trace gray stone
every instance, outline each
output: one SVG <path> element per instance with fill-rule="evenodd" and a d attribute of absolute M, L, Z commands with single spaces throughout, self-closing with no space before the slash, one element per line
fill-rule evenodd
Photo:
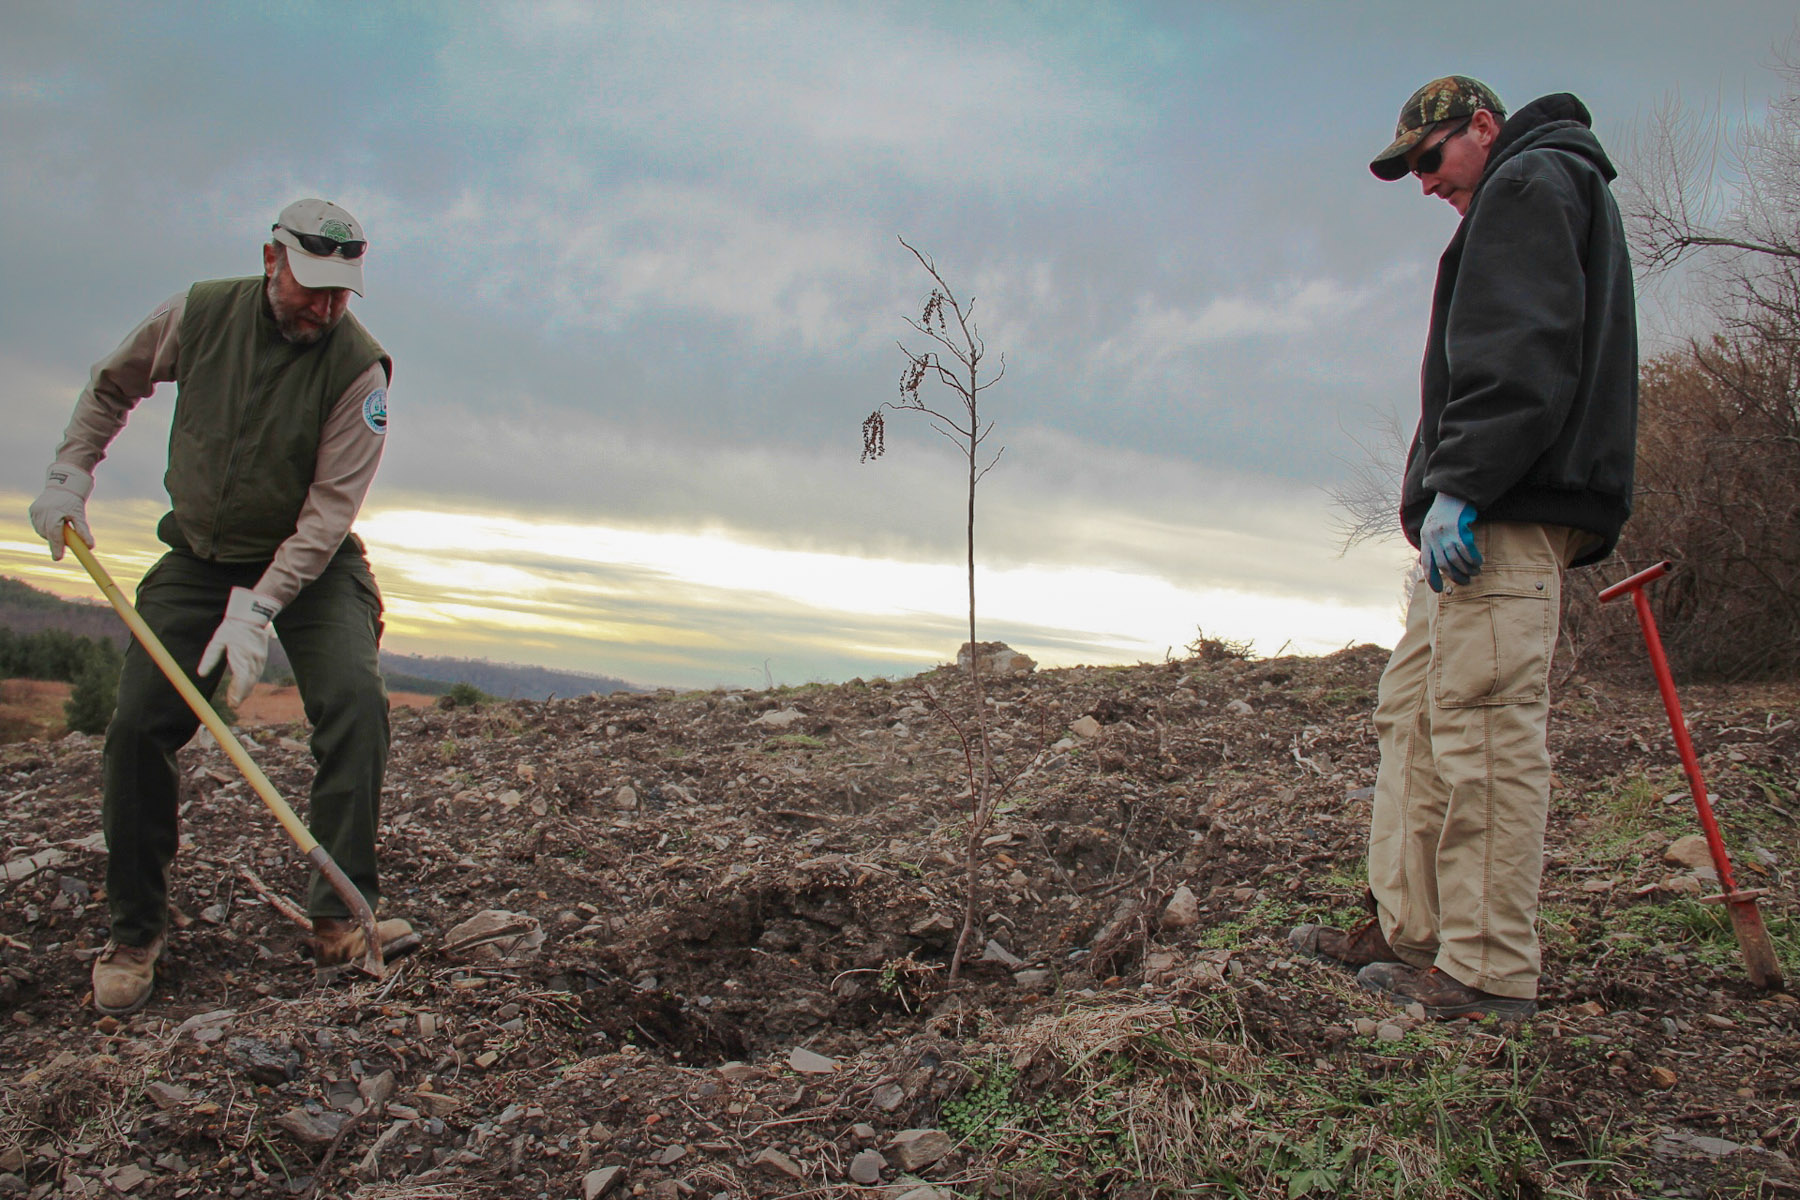
<path fill-rule="evenodd" d="M 789 1067 L 802 1074 L 828 1074 L 837 1070 L 837 1061 L 804 1048 L 795 1048 L 788 1056 Z"/>
<path fill-rule="evenodd" d="M 622 1182 L 624 1171 L 623 1166 L 613 1165 L 588 1172 L 583 1179 L 583 1200 L 600 1200 L 612 1192 Z"/>
<path fill-rule="evenodd" d="M 954 1145 L 947 1134 L 937 1129 L 911 1129 L 898 1132 L 889 1144 L 894 1160 L 903 1171 L 914 1172 L 927 1168 L 949 1154 Z"/>
<path fill-rule="evenodd" d="M 177 1108 L 193 1098 L 191 1091 L 185 1086 L 159 1081 L 146 1084 L 145 1092 L 159 1109 L 167 1111 Z"/>
<path fill-rule="evenodd" d="M 1047 992 L 1053 988 L 1053 978 L 1051 972 L 1045 969 L 1027 969 L 1016 971 L 1013 976 L 1016 986 L 1026 991 L 1037 992 Z"/>
<path fill-rule="evenodd" d="M 1687 867 L 1691 869 L 1712 868 L 1712 859 L 1706 838 L 1698 833 L 1678 839 L 1667 847 L 1663 854 L 1664 861 L 1671 864 Z"/>
<path fill-rule="evenodd" d="M 626 785 L 616 789 L 612 797 L 611 805 L 614 810 L 627 812 L 636 810 L 639 806 L 639 796 L 633 787 Z"/>
<path fill-rule="evenodd" d="M 338 1114 L 313 1115 L 300 1108 L 294 1108 L 276 1118 L 275 1124 L 305 1145 L 325 1145 L 333 1141 L 344 1117 Z"/>
<path fill-rule="evenodd" d="M 1010 969 L 1024 965 L 1024 961 L 1012 953 L 1002 944 L 998 940 L 989 939 L 981 956 L 983 961 L 997 963 Z"/>
<path fill-rule="evenodd" d="M 876 1087 L 872 1093 L 871 1098 L 877 1108 L 885 1112 L 892 1112 L 902 1104 L 905 1098 L 905 1091 L 897 1085 L 889 1083 Z"/>
<path fill-rule="evenodd" d="M 765 1174 L 793 1179 L 802 1179 L 805 1175 L 803 1169 L 786 1155 L 772 1148 L 764 1148 L 751 1161 L 751 1167 L 760 1168 Z"/>
<path fill-rule="evenodd" d="M 768 1077 L 767 1073 L 762 1069 L 749 1064 L 734 1061 L 723 1064 L 715 1069 L 720 1077 L 731 1083 L 740 1084 Z"/>
<path fill-rule="evenodd" d="M 523 913 L 489 908 L 454 926 L 444 937 L 443 949 L 448 954 L 472 960 L 489 961 L 535 957 L 546 939 L 536 917 Z"/>
<path fill-rule="evenodd" d="M 849 1167 L 850 1178 L 856 1183 L 867 1186 L 879 1182 L 882 1172 L 888 1165 L 885 1157 L 875 1150 L 864 1150 L 854 1156 Z"/>
<path fill-rule="evenodd" d="M 385 1070 L 373 1076 L 367 1076 L 358 1083 L 357 1088 L 358 1095 L 367 1107 L 378 1111 L 393 1095 L 396 1085 L 395 1076 L 391 1070 Z"/>
<path fill-rule="evenodd" d="M 257 1082 L 276 1086 L 298 1077 L 301 1067 L 300 1055 L 287 1046 L 256 1038 L 240 1036 L 225 1041 L 224 1053 L 227 1060 L 242 1073 Z"/>
<path fill-rule="evenodd" d="M 767 712 L 754 719 L 751 723 L 760 726 L 782 729 L 787 728 L 805 719 L 806 714 L 796 709 L 785 709 Z"/>
<path fill-rule="evenodd" d="M 1177 887 L 1163 910 L 1161 921 L 1163 928 L 1176 929 L 1187 928 L 1199 923 L 1199 902 L 1194 892 L 1184 884 Z"/>
<path fill-rule="evenodd" d="M 1036 664 L 1030 657 L 1000 642 L 985 642 L 975 644 L 965 643 L 958 649 L 957 664 L 960 669 L 967 671 L 975 654 L 979 653 L 980 671 L 983 675 L 1003 676 L 1028 674 L 1035 670 Z"/>
<path fill-rule="evenodd" d="M 1666 1131 L 1655 1147 L 1658 1154 L 1666 1156 L 1680 1153 L 1686 1150 L 1693 1150 L 1715 1158 L 1726 1156 L 1749 1147 L 1724 1139 L 1694 1134 L 1683 1131 Z"/>

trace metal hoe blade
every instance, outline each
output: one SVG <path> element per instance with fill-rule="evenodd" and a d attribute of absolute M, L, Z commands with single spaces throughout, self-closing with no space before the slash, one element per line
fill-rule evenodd
<path fill-rule="evenodd" d="M 1673 564 L 1664 561 L 1603 590 L 1598 596 L 1602 604 L 1627 594 L 1632 597 L 1659 688 L 1723 894 L 1702 901 L 1726 904 L 1751 983 L 1758 988 L 1773 991 L 1783 990 L 1784 980 L 1775 950 L 1755 900 L 1763 892 L 1738 890 L 1691 742 L 1661 642 L 1644 590 L 1645 586 L 1669 573 Z"/>
<path fill-rule="evenodd" d="M 381 946 L 371 906 L 288 805 L 249 754 L 131 604 L 71 524 L 64 523 L 65 542 L 146 651 L 248 781 L 296 845 L 344 901 L 364 933 L 367 950 L 360 967 L 378 979 L 385 975 Z"/>

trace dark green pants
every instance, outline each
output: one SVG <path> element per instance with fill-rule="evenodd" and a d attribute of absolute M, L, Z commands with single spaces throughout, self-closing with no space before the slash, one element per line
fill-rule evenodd
<path fill-rule="evenodd" d="M 349 538 L 324 571 L 277 616 L 274 627 L 291 665 L 312 730 L 311 751 L 317 765 L 307 816 L 312 833 L 373 906 L 380 899 L 374 839 L 389 741 L 388 699 L 378 666 L 382 603 L 358 541 Z M 165 927 L 167 912 L 166 870 L 178 845 L 178 785 L 176 752 L 190 740 L 200 723 L 147 653 L 135 642 L 126 650 L 114 716 L 106 734 L 102 815 L 108 851 L 107 887 L 113 939 L 125 945 L 147 945 Z M 211 563 L 183 550 L 166 554 L 141 581 L 136 601 L 140 614 L 203 693 L 210 697 L 226 672 L 223 664 L 203 680 L 194 671 L 224 613 L 231 587 L 254 587 L 266 563 Z M 290 840 L 253 791 L 233 802 L 244 807 L 225 816 L 254 842 Z M 307 910 L 313 917 L 349 915 L 343 901 L 315 871 L 309 889 Z"/>

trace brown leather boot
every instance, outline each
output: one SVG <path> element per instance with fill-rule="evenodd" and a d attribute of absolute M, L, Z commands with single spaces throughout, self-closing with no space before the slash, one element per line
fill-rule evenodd
<path fill-rule="evenodd" d="M 1422 970 L 1398 963 L 1378 963 L 1363 968 L 1356 976 L 1362 987 L 1403 1003 L 1421 1002 L 1429 1016 L 1440 1019 L 1495 1017 L 1503 1022 L 1521 1021 L 1537 1012 L 1536 1001 L 1529 999 L 1499 996 L 1465 985 L 1437 968 Z"/>
<path fill-rule="evenodd" d="M 1309 924 L 1294 927 L 1288 934 L 1288 943 L 1297 952 L 1348 967 L 1357 968 L 1376 963 L 1399 963 L 1399 959 L 1383 935 L 1377 918 L 1372 916 L 1348 931 L 1325 925 Z"/>
<path fill-rule="evenodd" d="M 155 965 L 166 945 L 166 936 L 159 934 L 147 947 L 128 946 L 109 940 L 99 956 L 94 960 L 91 977 L 95 1007 L 103 1013 L 115 1016 L 129 1015 L 143 1008 L 151 996 L 155 974 Z"/>
<path fill-rule="evenodd" d="M 305 941 L 316 967 L 321 969 L 356 962 L 365 956 L 367 943 L 362 927 L 353 920 L 345 918 L 313 918 L 313 935 Z M 381 941 L 383 962 L 391 961 L 415 950 L 420 946 L 421 940 L 408 921 L 397 917 L 378 921 L 376 931 Z"/>

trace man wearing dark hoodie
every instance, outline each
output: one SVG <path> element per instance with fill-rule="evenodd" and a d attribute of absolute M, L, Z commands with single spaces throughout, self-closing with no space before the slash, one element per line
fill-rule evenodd
<path fill-rule="evenodd" d="M 1495 93 L 1474 78 L 1452 76 L 1428 82 L 1403 107 L 1393 141 L 1369 166 L 1380 180 L 1418 176 L 1425 195 L 1444 198 L 1463 218 L 1439 263 L 1421 378 L 1421 417 L 1406 463 L 1400 512 L 1407 537 L 1421 551 L 1405 628 L 1381 680 L 1375 718 L 1381 753 L 1368 846 L 1373 918 L 1352 931 L 1302 925 L 1289 934 L 1296 949 L 1358 969 L 1362 985 L 1440 1018 L 1492 1016 L 1512 1021 L 1535 1013 L 1542 956 L 1535 930 L 1550 782 L 1547 736 L 1549 662 L 1558 636 L 1561 569 L 1600 561 L 1612 552 L 1631 507 L 1637 396 L 1637 350 L 1634 290 L 1622 222 L 1608 184 L 1617 174 L 1591 130 L 1589 112 L 1572 94 L 1546 95 L 1509 118 Z"/>

